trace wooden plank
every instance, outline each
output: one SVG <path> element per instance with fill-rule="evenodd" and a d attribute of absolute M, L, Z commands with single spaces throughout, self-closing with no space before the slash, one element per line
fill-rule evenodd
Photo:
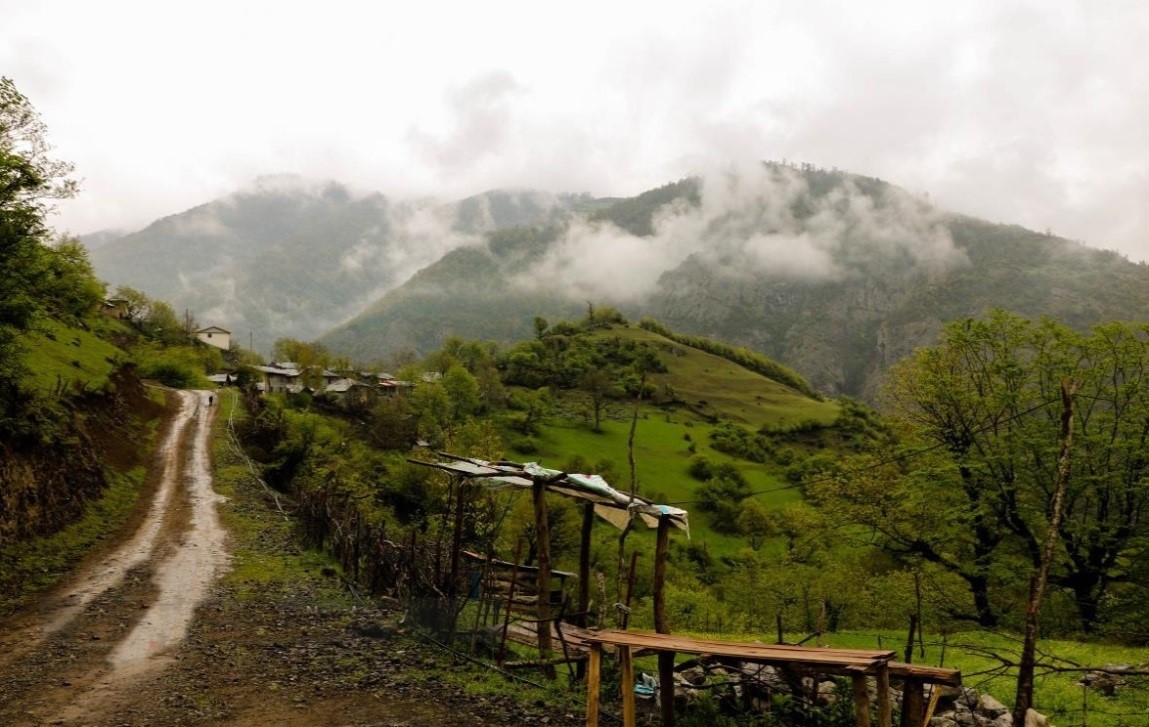
<path fill-rule="evenodd" d="M 602 644 L 593 644 L 590 651 L 587 675 L 587 702 L 586 723 L 587 727 L 598 727 L 600 692 L 602 649 Z"/>
<path fill-rule="evenodd" d="M 507 639 L 524 645 L 538 647 L 537 635 L 537 627 L 513 623 L 504 627 Z M 562 624 L 562 637 L 571 650 L 585 652 L 591 647 L 586 637 L 589 632 L 569 624 Z M 558 639 L 558 634 L 556 628 L 552 623 L 551 628 L 552 639 Z"/>
<path fill-rule="evenodd" d="M 854 669 L 850 675 L 851 679 L 856 727 L 870 727 L 871 722 L 870 711 L 870 701 L 867 688 L 867 680 L 864 670 Z"/>
<path fill-rule="evenodd" d="M 774 645 L 750 644 L 696 639 L 638 632 L 604 631 L 588 633 L 587 639 L 593 642 L 673 652 L 710 655 L 779 664 L 793 664 L 822 670 L 828 673 L 845 673 L 845 669 L 854 665 L 873 670 L 893 657 L 894 651 L 876 651 L 781 647 Z"/>
<path fill-rule="evenodd" d="M 621 673 L 620 682 L 622 705 L 623 710 L 622 719 L 624 727 L 636 727 L 636 710 L 634 688 L 633 662 L 632 651 L 629 646 L 620 646 L 620 659 Z"/>
<path fill-rule="evenodd" d="M 892 662 L 888 664 L 891 678 L 896 679 L 915 679 L 925 683 L 942 684 L 947 686 L 956 687 L 961 685 L 961 670 L 898 662 Z"/>
<path fill-rule="evenodd" d="M 674 668 L 675 652 L 660 651 L 658 655 L 659 687 L 660 709 L 663 727 L 673 727 L 675 723 L 675 691 Z"/>

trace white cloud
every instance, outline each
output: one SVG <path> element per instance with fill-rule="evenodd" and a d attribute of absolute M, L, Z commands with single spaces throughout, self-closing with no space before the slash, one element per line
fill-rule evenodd
<path fill-rule="evenodd" d="M 942 5 L 902 0 L 853 5 L 825 0 L 795 4 L 590 1 L 576 12 L 543 3 L 328 3 L 206 1 L 191 9 L 140 0 L 110 0 L 99 4 L 1 2 L 0 66 L 42 110 L 61 157 L 75 161 L 86 192 L 62 208 L 60 225 L 82 233 L 102 227 L 134 227 L 226 194 L 259 174 L 287 172 L 342 181 L 395 196 L 459 197 L 496 186 L 628 195 L 718 164 L 788 158 L 886 178 L 964 212 L 1045 229 L 1149 259 L 1145 205 L 1149 138 L 1149 65 L 1141 61 L 1149 39 L 1149 5 L 1137 2 L 988 0 Z"/>
<path fill-rule="evenodd" d="M 940 213 L 920 200 L 895 192 L 874 197 L 847 183 L 822 196 L 812 195 L 803 177 L 793 170 L 753 164 L 709 173 L 701 179 L 700 202 L 696 207 L 681 200 L 663 207 L 653 218 L 654 234 L 640 237 L 605 222 L 574 222 L 544 259 L 515 279 L 517 286 L 561 291 L 574 300 L 599 300 L 623 303 L 639 300 L 655 291 L 659 278 L 693 256 L 704 260 L 717 272 L 734 278 L 765 273 L 786 279 L 834 280 L 895 259 L 929 272 L 965 263 L 966 257 L 954 245 Z M 807 214 L 796 214 L 796 206 L 807 206 Z"/>

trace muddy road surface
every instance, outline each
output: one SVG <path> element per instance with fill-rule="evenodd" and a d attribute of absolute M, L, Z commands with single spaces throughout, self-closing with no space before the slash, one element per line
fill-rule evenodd
<path fill-rule="evenodd" d="M 539 725 L 582 724 L 583 717 L 568 699 L 555 702 L 543 692 L 513 693 L 473 689 L 489 675 L 426 643 L 404 628 L 398 604 L 347 598 L 346 584 L 328 567 L 316 578 L 286 577 L 254 584 L 234 578 L 223 579 L 238 541 L 221 526 L 219 510 L 225 507 L 248 523 L 241 553 L 250 560 L 302 553 L 282 512 L 261 500 L 267 494 L 254 484 L 225 504 L 213 489 L 211 452 L 216 411 L 228 405 L 218 396 L 210 406 L 208 392 L 171 392 L 177 403 L 161 434 L 134 522 L 102 551 L 78 564 L 74 575 L 36 605 L 0 623 L 0 726 L 142 727 L 178 725 L 289 725 L 297 727 L 418 727 L 436 725 Z M 268 529 L 250 525 L 265 517 Z M 227 457 L 243 458 L 233 447 Z"/>
<path fill-rule="evenodd" d="M 101 712 L 104 703 L 168 664 L 167 653 L 184 639 L 196 610 L 227 565 L 226 536 L 216 511 L 218 497 L 212 488 L 209 452 L 213 415 L 207 392 L 173 392 L 179 404 L 162 435 L 150 480 L 153 492 L 144 516 L 133 534 L 93 564 L 82 567 L 71 580 L 29 612 L 13 620 L 0 638 L 0 724 L 87 724 Z"/>

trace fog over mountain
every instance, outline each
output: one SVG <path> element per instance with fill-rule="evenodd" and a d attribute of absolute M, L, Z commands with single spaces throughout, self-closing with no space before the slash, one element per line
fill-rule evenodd
<path fill-rule="evenodd" d="M 561 226 L 509 229 L 489 233 L 484 243 L 456 249 L 389 292 L 360 315 L 322 338 L 333 350 L 368 359 L 400 348 L 428 351 L 449 335 L 506 340 L 530 336 L 532 316 L 575 316 L 588 303 L 615 305 L 632 317 L 653 316 L 680 330 L 749 346 L 794 367 L 827 392 L 876 398 L 884 369 L 917 346 L 930 344 L 945 321 L 980 315 L 996 305 L 1030 316 L 1051 315 L 1083 327 L 1104 319 L 1149 318 L 1149 266 L 1047 234 L 955 215 L 881 180 L 805 166 L 758 164 L 699 178 L 687 178 L 626 200 L 599 200 Z"/>
<path fill-rule="evenodd" d="M 954 215 L 909 192 L 877 179 L 803 165 L 754 162 L 680 180 L 626 199 L 522 190 L 497 190 L 459 200 L 401 199 L 293 177 L 265 177 L 241 191 L 170 217 L 91 251 L 98 274 L 114 285 L 126 284 L 192 312 L 202 324 L 221 325 L 266 354 L 276 338 L 320 339 L 335 351 L 367 362 L 398 351 L 429 352 L 448 336 L 509 341 L 530 335 L 533 316 L 576 317 L 588 304 L 616 306 L 632 317 L 653 316 L 674 327 L 748 346 L 793 366 L 827 392 L 875 398 L 883 370 L 915 346 L 929 344 L 944 321 L 981 314 L 992 305 L 1032 316 L 1053 315 L 1082 326 L 1106 318 L 1149 318 L 1149 267 L 1054 236 Z"/>
<path fill-rule="evenodd" d="M 798 170 L 787 166 L 754 164 L 696 179 L 697 201 L 681 197 L 652 211 L 649 235 L 623 228 L 605 219 L 579 219 L 572 222 L 543 258 L 510 281 L 526 289 L 549 289 L 579 299 L 591 298 L 619 304 L 640 303 L 657 290 L 661 276 L 694 257 L 722 275 L 742 280 L 763 275 L 810 282 L 839 280 L 897 260 L 922 270 L 941 270 L 968 262 L 963 252 L 954 247 L 943 213 L 898 189 L 884 185 L 865 193 L 848 177 L 823 194 L 812 194 L 810 180 Z"/>
<path fill-rule="evenodd" d="M 515 224 L 543 223 L 564 217 L 578 198 L 533 192 L 493 192 L 450 204 L 431 199 L 393 200 L 377 193 L 357 193 L 336 182 L 314 182 L 291 176 L 262 177 L 246 189 L 158 221 L 137 232 L 92 247 L 91 259 L 100 275 L 112 286 L 127 285 L 192 312 L 202 324 L 221 325 L 265 352 L 277 337 L 313 338 L 350 317 L 421 268 L 437 261 L 450 250 L 482 243 L 482 233 Z"/>

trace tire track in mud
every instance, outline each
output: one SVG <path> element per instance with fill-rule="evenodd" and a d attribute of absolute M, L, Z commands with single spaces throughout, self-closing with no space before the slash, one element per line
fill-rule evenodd
<path fill-rule="evenodd" d="M 79 586 L 66 596 L 64 604 L 58 608 L 43 627 L 43 634 L 47 635 L 60 630 L 67 625 L 94 599 L 120 584 L 129 571 L 145 562 L 156 548 L 161 530 L 168 516 L 177 482 L 182 450 L 181 444 L 189 424 L 195 414 L 198 402 L 193 394 L 178 392 L 181 399 L 181 405 L 166 436 L 159 446 L 163 460 L 161 480 L 146 518 L 130 541 L 103 560 L 90 571 Z"/>
<path fill-rule="evenodd" d="M 183 641 L 197 608 L 227 565 L 226 536 L 215 509 L 220 498 L 212 489 L 209 449 L 215 410 L 207 405 L 209 392 L 177 392 L 181 404 L 159 446 L 159 465 L 162 474 L 147 515 L 129 541 L 75 579 L 62 604 L 49 608 L 37 623 L 25 629 L 22 649 L 0 667 L 43 668 L 43 680 L 23 679 L 28 692 L 0 710 L 10 718 L 19 712 L 21 724 L 86 724 L 97 721 L 102 703 L 144 676 L 167 665 L 164 652 Z M 103 624 L 108 642 L 92 644 L 101 637 L 85 631 L 93 624 Z M 151 583 L 141 590 L 140 576 L 151 575 Z"/>

